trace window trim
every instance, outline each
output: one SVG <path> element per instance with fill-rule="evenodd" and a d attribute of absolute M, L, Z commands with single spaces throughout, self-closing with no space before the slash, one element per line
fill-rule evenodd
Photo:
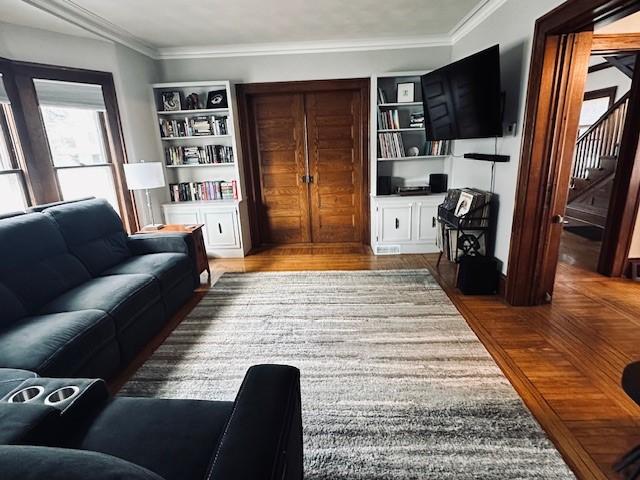
<path fill-rule="evenodd" d="M 29 200 L 33 205 L 61 201 L 61 196 L 35 88 L 32 79 L 51 80 L 101 85 L 107 114 L 102 114 L 101 122 L 108 159 L 113 166 L 116 194 L 126 229 L 130 232 L 136 231 L 139 226 L 133 194 L 127 188 L 122 164 L 128 163 L 114 82 L 112 73 L 82 69 L 16 61 L 0 58 L 0 69 L 11 104 L 17 130 L 24 156 L 27 160 L 23 165 Z"/>

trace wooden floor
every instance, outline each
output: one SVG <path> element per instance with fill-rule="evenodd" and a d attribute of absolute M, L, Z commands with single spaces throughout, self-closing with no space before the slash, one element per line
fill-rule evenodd
<path fill-rule="evenodd" d="M 560 262 L 575 266 L 589 271 L 596 272 L 601 248 L 601 241 L 597 241 L 591 240 L 568 231 L 564 230 L 561 237 L 560 249 L 559 256 Z"/>
<path fill-rule="evenodd" d="M 437 255 L 373 256 L 368 248 L 355 245 L 337 247 L 325 246 L 266 249 L 242 259 L 219 259 L 210 261 L 214 279 L 226 272 L 243 272 L 277 270 L 334 270 L 420 268 L 430 269 L 556 445 L 579 478 L 586 479 L 620 478 L 611 470 L 611 465 L 622 453 L 640 442 L 640 408 L 627 398 L 619 385 L 621 372 L 625 365 L 640 356 L 640 285 L 626 280 L 610 279 L 571 265 L 560 263 L 553 305 L 534 307 L 510 307 L 497 297 L 463 296 L 452 287 L 456 269 L 448 263 L 436 268 Z M 121 377 L 111 384 L 112 390 L 117 391 L 119 387 L 152 352 L 197 302 L 201 296 L 196 296 L 156 340 Z"/>

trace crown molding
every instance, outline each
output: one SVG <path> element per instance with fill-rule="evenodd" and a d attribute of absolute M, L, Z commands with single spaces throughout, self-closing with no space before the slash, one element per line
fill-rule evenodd
<path fill-rule="evenodd" d="M 84 8 L 70 0 L 22 0 L 23 2 L 70 23 L 87 31 L 107 40 L 124 45 L 149 57 L 157 58 L 157 50 L 152 46 L 146 43 L 129 32 L 103 18 Z"/>
<path fill-rule="evenodd" d="M 452 28 L 448 35 L 452 45 L 459 41 L 484 21 L 508 0 L 481 0 L 475 7 Z"/>
<path fill-rule="evenodd" d="M 82 7 L 71 0 L 21 0 L 24 2 L 107 40 L 124 45 L 149 57 L 160 60 L 179 59 L 213 58 L 256 56 L 373 51 L 446 46 L 452 46 L 479 25 L 508 0 L 482 0 L 452 28 L 448 34 L 436 35 L 333 41 L 266 43 L 176 47 L 156 48 L 102 17 Z"/>
<path fill-rule="evenodd" d="M 273 55 L 307 54 L 314 53 L 330 53 L 402 49 L 444 46 L 451 46 L 450 38 L 446 35 L 432 35 L 434 36 L 382 38 L 340 41 L 296 42 L 242 44 L 199 46 L 160 48 L 157 53 L 157 58 L 162 59 L 218 58 L 223 57 L 235 57 Z"/>

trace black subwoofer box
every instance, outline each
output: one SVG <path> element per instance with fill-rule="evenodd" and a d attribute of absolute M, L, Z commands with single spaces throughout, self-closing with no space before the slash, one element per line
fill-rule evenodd
<path fill-rule="evenodd" d="M 463 294 L 470 295 L 489 295 L 497 293 L 499 276 L 497 260 L 495 258 L 482 256 L 464 256 L 459 261 L 457 280 L 457 286 Z"/>
<path fill-rule="evenodd" d="M 443 193 L 447 191 L 448 183 L 448 178 L 447 174 L 429 174 L 429 185 L 432 193 Z"/>

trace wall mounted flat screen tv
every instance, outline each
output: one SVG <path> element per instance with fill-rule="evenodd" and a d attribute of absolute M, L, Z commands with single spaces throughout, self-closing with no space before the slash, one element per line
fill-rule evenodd
<path fill-rule="evenodd" d="M 421 78 L 425 118 L 425 126 L 428 140 L 444 140 L 493 137 L 502 136 L 502 114 L 503 97 L 501 92 L 500 75 L 499 45 L 487 49 L 424 75 Z"/>

